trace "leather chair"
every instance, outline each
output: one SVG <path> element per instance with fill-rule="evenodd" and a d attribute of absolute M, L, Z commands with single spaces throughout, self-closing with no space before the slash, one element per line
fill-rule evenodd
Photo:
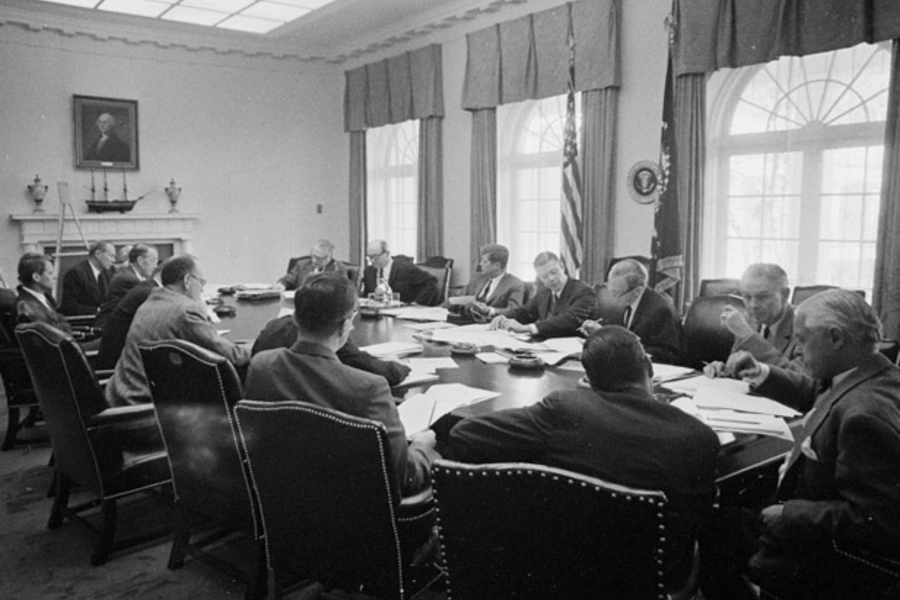
<path fill-rule="evenodd" d="M 713 361 L 726 361 L 734 342 L 734 335 L 721 323 L 720 316 L 725 306 L 729 305 L 744 310 L 744 301 L 739 297 L 727 295 L 698 297 L 693 300 L 683 323 L 684 341 L 684 355 L 687 366 L 697 369 L 702 369 L 705 363 Z"/>
<path fill-rule="evenodd" d="M 8 416 L 7 427 L 2 446 L 2 452 L 11 449 L 17 442 L 18 433 L 24 428 L 33 426 L 43 420 L 27 367 L 15 336 L 17 294 L 13 291 L 5 288 L 0 288 L 0 380 L 2 380 L 6 399 Z"/>
<path fill-rule="evenodd" d="M 404 599 L 412 596 L 412 590 L 429 580 L 428 568 L 417 569 L 432 538 L 433 506 L 430 490 L 401 501 L 392 467 L 384 424 L 302 402 L 262 402 L 242 399 L 234 409 L 240 437 L 246 451 L 253 490 L 259 498 L 262 528 L 268 551 L 270 597 L 280 597 L 284 575 L 293 571 L 332 587 L 359 592 L 382 599 Z"/>
<path fill-rule="evenodd" d="M 176 523 L 168 568 L 175 571 L 184 565 L 186 556 L 207 556 L 204 547 L 237 530 L 254 541 L 256 553 L 250 567 L 242 575 L 247 587 L 247 600 L 262 596 L 266 583 L 264 543 L 258 534 L 257 509 L 253 497 L 248 495 L 243 451 L 236 437 L 233 407 L 241 399 L 241 384 L 233 365 L 221 356 L 187 341 L 170 340 L 139 347 L 140 354 L 153 396 L 153 403 L 171 467 Z M 194 544 L 190 543 L 192 532 L 200 534 Z"/>
<path fill-rule="evenodd" d="M 702 297 L 717 295 L 731 295 L 740 296 L 740 280 L 731 278 L 720 278 L 718 279 L 703 279 L 700 283 L 698 295 Z"/>
<path fill-rule="evenodd" d="M 840 286 L 824 285 L 810 285 L 808 286 L 795 286 L 792 291 L 790 301 L 792 305 L 796 306 L 817 293 L 831 289 L 835 289 Z M 864 298 L 865 298 L 865 290 L 852 290 Z"/>
<path fill-rule="evenodd" d="M 667 498 L 663 492 L 633 489 L 558 468 L 524 463 L 470 465 L 440 459 L 431 470 L 449 596 L 457 600 L 480 598 L 627 598 L 631 600 L 691 597 L 696 586 L 696 572 L 680 590 L 668 590 L 664 578 Z"/>
<path fill-rule="evenodd" d="M 109 407 L 82 350 L 72 337 L 45 323 L 18 325 L 16 333 L 49 430 L 55 459 L 55 497 L 48 525 L 51 530 L 59 527 L 65 518 L 76 519 L 94 529 L 79 513 L 99 505 L 101 509 L 101 522 L 91 561 L 93 565 L 105 564 L 110 553 L 133 544 L 139 544 L 160 536 L 162 532 L 153 531 L 130 540 L 115 541 L 117 500 L 140 492 L 169 487 L 171 480 L 166 454 L 163 448 L 152 406 Z M 70 490 L 77 485 L 97 498 L 77 507 L 68 507 Z"/>
<path fill-rule="evenodd" d="M 653 274 L 652 263 L 652 259 L 649 257 L 641 255 L 627 255 L 629 256 L 614 257 L 610 259 L 607 271 L 607 278 L 609 272 L 615 264 L 623 260 L 630 259 L 635 260 L 642 264 L 647 269 L 652 281 Z"/>
<path fill-rule="evenodd" d="M 437 280 L 439 295 L 438 305 L 445 302 L 449 294 L 449 288 L 454 260 L 439 256 L 428 257 L 425 261 L 415 264 L 420 268 L 432 275 Z"/>

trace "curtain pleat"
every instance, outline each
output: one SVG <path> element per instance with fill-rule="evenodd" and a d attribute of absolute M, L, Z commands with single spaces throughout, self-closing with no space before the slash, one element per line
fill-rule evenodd
<path fill-rule="evenodd" d="M 614 217 L 614 188 L 617 109 L 618 90 L 614 88 L 587 91 L 582 93 L 582 161 L 584 220 L 584 262 L 581 269 L 581 280 L 591 284 L 605 281 L 606 266 L 613 255 L 615 240 Z"/>
<path fill-rule="evenodd" d="M 493 107 L 472 112 L 472 143 L 470 159 L 470 196 L 471 200 L 470 257 L 479 257 L 480 246 L 496 242 L 497 182 L 497 134 L 496 111 Z"/>
<path fill-rule="evenodd" d="M 423 260 L 432 256 L 443 256 L 443 220 L 442 125 L 443 119 L 438 117 L 419 120 L 418 199 L 417 258 Z"/>
<path fill-rule="evenodd" d="M 350 260 L 355 262 L 362 267 L 366 264 L 364 255 L 366 224 L 366 189 L 367 185 L 366 168 L 366 131 L 350 131 L 349 206 L 350 248 Z"/>

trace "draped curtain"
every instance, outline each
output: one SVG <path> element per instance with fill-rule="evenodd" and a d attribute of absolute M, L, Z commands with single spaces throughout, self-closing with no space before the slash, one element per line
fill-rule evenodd
<path fill-rule="evenodd" d="M 366 228 L 366 189 L 367 185 L 366 170 L 366 136 L 365 131 L 350 131 L 350 165 L 349 188 L 350 244 L 350 259 L 361 267 L 365 266 L 364 245 L 364 239 Z"/>
<path fill-rule="evenodd" d="M 443 199 L 441 123 L 444 115 L 442 73 L 442 53 L 440 45 L 433 44 L 422 48 L 346 71 L 344 104 L 345 130 L 351 133 L 350 190 L 351 252 L 364 246 L 366 233 L 364 222 L 366 212 L 364 139 L 366 129 L 415 119 L 430 122 L 420 125 L 420 142 L 419 167 L 419 222 L 417 248 L 434 250 L 428 254 L 442 254 L 443 239 L 442 230 L 443 223 L 442 214 Z M 363 146 L 362 161 L 358 161 L 354 144 Z M 362 142 L 354 141 L 354 133 L 362 136 Z M 353 189 L 362 181 L 362 189 Z M 427 226 L 422 228 L 423 217 Z"/>
<path fill-rule="evenodd" d="M 472 228 L 470 233 L 472 256 L 477 258 L 479 246 L 496 240 L 497 150 L 495 108 L 502 104 L 559 95 L 567 92 L 568 48 L 567 38 L 570 21 L 575 41 L 575 90 L 593 94 L 590 101 L 582 100 L 585 109 L 583 130 L 582 171 L 585 177 L 582 213 L 585 217 L 585 273 L 600 273 L 598 257 L 611 253 L 613 241 L 612 204 L 613 146 L 615 135 L 615 107 L 620 78 L 619 33 L 621 13 L 620 0 L 583 0 L 525 16 L 468 34 L 467 39 L 467 60 L 462 107 L 472 112 L 471 199 Z"/>

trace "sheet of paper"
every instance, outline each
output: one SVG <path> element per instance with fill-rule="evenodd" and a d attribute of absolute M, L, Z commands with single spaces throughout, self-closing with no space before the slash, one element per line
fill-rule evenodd
<path fill-rule="evenodd" d="M 406 327 L 419 331 L 429 331 L 437 329 L 452 328 L 457 327 L 457 325 L 449 322 L 406 322 L 402 324 Z"/>
<path fill-rule="evenodd" d="M 296 290 L 285 290 L 283 291 L 282 292 L 282 297 L 286 300 L 293 300 L 295 296 Z"/>
<path fill-rule="evenodd" d="M 702 388 L 724 392 L 730 392 L 744 394 L 749 393 L 749 384 L 743 381 L 727 378 L 710 378 L 703 375 L 665 383 L 664 387 L 677 392 L 693 395 Z"/>
<path fill-rule="evenodd" d="M 692 368 L 658 363 L 653 362 L 654 381 L 661 382 L 671 379 L 684 376 L 692 372 Z"/>
<path fill-rule="evenodd" d="M 500 395 L 498 392 L 476 388 L 458 383 L 451 383 L 447 384 L 440 384 L 431 386 L 427 392 L 428 396 L 441 400 L 458 402 L 457 406 L 468 404 L 496 397 Z"/>
<path fill-rule="evenodd" d="M 413 372 L 431 373 L 435 373 L 437 369 L 452 369 L 460 367 L 452 357 L 428 357 L 426 358 L 409 358 L 406 361 Z"/>
<path fill-rule="evenodd" d="M 429 372 L 416 371 L 414 370 L 409 373 L 405 379 L 395 386 L 395 388 L 406 387 L 437 381 L 439 381 L 439 376 L 433 373 Z"/>
<path fill-rule="evenodd" d="M 582 373 L 586 372 L 580 360 L 569 360 L 555 367 L 562 370 L 577 372 Z"/>
<path fill-rule="evenodd" d="M 437 419 L 461 406 L 499 396 L 499 393 L 454 383 L 455 384 L 439 384 L 431 386 L 426 392 L 414 395 L 408 398 L 398 406 L 398 412 L 403 423 L 408 437 L 415 433 L 426 429 Z"/>
<path fill-rule="evenodd" d="M 751 413 L 764 414 L 789 418 L 799 416 L 801 413 L 787 406 L 764 397 L 741 394 L 709 388 L 699 388 L 692 398 L 699 409 L 724 409 Z"/>
<path fill-rule="evenodd" d="M 566 352 L 548 352 L 536 355 L 540 358 L 547 364 L 551 366 L 557 366 L 563 363 L 567 359 L 572 358 L 572 353 Z M 581 362 L 573 358 L 574 362 Z"/>
<path fill-rule="evenodd" d="M 535 349 L 536 345 L 519 339 L 506 331 L 489 330 L 487 324 L 476 324 L 456 327 L 457 328 L 434 330 L 432 341 L 439 342 L 453 343 L 466 342 L 473 343 L 479 346 L 492 346 L 496 348 L 517 349 Z"/>
<path fill-rule="evenodd" d="M 464 305 L 469 304 L 475 301 L 475 295 L 470 295 L 468 296 L 456 296 L 448 298 L 448 303 L 451 305 Z"/>
<path fill-rule="evenodd" d="M 386 342 L 384 343 L 371 345 L 359 348 L 362 350 L 374 356 L 382 358 L 387 356 L 394 355 L 400 356 L 422 352 L 423 348 L 420 344 L 401 342 Z"/>
<path fill-rule="evenodd" d="M 476 354 L 476 358 L 486 364 L 493 364 L 508 363 L 508 358 L 494 352 L 484 352 Z"/>
<path fill-rule="evenodd" d="M 542 345 L 556 353 L 571 354 L 580 354 L 583 348 L 584 340 L 578 337 L 561 337 L 557 338 L 551 338 L 543 341 Z"/>
<path fill-rule="evenodd" d="M 435 399 L 428 397 L 425 394 L 421 393 L 409 397 L 397 407 L 400 419 L 403 424 L 407 437 L 418 432 L 423 431 L 430 426 L 435 408 Z"/>
<path fill-rule="evenodd" d="M 767 415 L 752 414 L 721 410 L 714 411 L 702 411 L 704 422 L 715 431 L 725 431 L 735 433 L 743 433 L 769 435 L 793 442 L 794 439 L 787 424 L 783 418 Z"/>
<path fill-rule="evenodd" d="M 419 321 L 431 321 L 442 322 L 447 320 L 448 310 L 442 307 L 429 307 L 411 306 L 398 309 L 389 309 L 394 316 L 399 319 Z"/>
<path fill-rule="evenodd" d="M 280 307 L 276 318 L 279 318 L 286 315 L 293 315 L 294 313 L 294 309 L 292 308 L 281 306 L 283 307 Z"/>

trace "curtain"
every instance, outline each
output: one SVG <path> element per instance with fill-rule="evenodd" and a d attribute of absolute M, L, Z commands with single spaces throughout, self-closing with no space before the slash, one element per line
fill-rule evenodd
<path fill-rule="evenodd" d="M 366 189 L 367 185 L 366 168 L 366 131 L 350 131 L 349 208 L 350 240 L 350 261 L 356 262 L 361 268 L 365 266 L 365 259 L 364 252 L 366 225 Z"/>
<path fill-rule="evenodd" d="M 497 134 L 496 111 L 493 107 L 472 112 L 472 136 L 470 162 L 470 188 L 471 216 L 470 237 L 471 243 L 470 256 L 477 260 L 481 246 L 496 242 L 497 182 Z"/>
<path fill-rule="evenodd" d="M 606 266 L 614 253 L 615 236 L 614 221 L 614 188 L 617 102 L 618 90 L 613 88 L 583 92 L 582 97 L 582 165 L 584 214 L 584 263 L 581 270 L 581 280 L 589 284 L 605 281 Z"/>
<path fill-rule="evenodd" d="M 417 257 L 420 261 L 432 256 L 443 256 L 443 191 L 442 118 L 434 117 L 419 120 L 418 197 Z"/>
<path fill-rule="evenodd" d="M 873 298 L 873 306 L 882 319 L 885 339 L 900 340 L 900 40 L 894 40 L 893 45 L 885 138 L 880 212 L 879 217 Z"/>

